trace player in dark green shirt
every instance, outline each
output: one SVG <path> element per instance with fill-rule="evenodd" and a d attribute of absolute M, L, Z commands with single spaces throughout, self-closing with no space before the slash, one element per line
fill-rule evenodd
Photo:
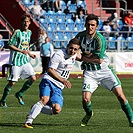
<path fill-rule="evenodd" d="M 83 71 L 84 76 L 82 90 L 82 101 L 83 107 L 86 113 L 86 114 L 82 120 L 81 122 L 81 126 L 86 126 L 86 125 L 93 114 L 92 108 L 91 97 L 93 93 L 98 87 L 98 85 L 100 85 L 105 88 L 114 93 L 119 101 L 122 109 L 125 113 L 128 119 L 130 127 L 131 126 L 133 126 L 133 114 L 132 109 L 122 90 L 121 83 L 120 81 L 114 72 L 110 69 L 109 65 L 109 61 L 107 56 L 106 53 L 106 45 L 104 37 L 98 31 L 97 33 L 98 23 L 98 18 L 96 15 L 92 14 L 91 14 L 87 16 L 85 24 L 86 30 L 78 33 L 76 36 L 81 42 L 81 48 L 83 56 L 82 57 L 82 62 L 83 60 L 81 67 Z"/>

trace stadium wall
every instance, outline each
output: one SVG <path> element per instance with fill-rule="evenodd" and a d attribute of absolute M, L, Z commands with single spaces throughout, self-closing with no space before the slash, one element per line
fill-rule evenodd
<path fill-rule="evenodd" d="M 107 54 L 109 58 L 111 67 L 112 67 L 117 74 L 129 74 L 133 75 L 133 56 L 132 52 L 108 52 Z M 41 62 L 40 53 L 41 52 L 37 51 L 33 53 L 36 54 L 36 59 L 34 59 L 30 58 L 30 61 L 32 65 L 34 68 L 34 69 L 37 73 L 41 73 L 42 69 Z M 0 73 L 2 70 L 2 65 L 4 64 L 8 64 L 9 56 L 9 50 L 8 52 L 6 51 L 1 51 L 0 54 Z M 82 74 L 82 70 L 80 68 L 81 62 L 76 61 L 76 62 L 72 70 L 72 74 Z"/>

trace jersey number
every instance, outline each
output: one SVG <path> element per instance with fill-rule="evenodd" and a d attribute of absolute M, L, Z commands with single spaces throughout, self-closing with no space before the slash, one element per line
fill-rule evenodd
<path fill-rule="evenodd" d="M 62 74 L 60 75 L 64 78 L 67 79 L 70 73 L 70 70 L 63 70 Z"/>

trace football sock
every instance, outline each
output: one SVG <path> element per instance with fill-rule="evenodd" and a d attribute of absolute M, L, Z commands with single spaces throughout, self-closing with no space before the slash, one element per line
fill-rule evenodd
<path fill-rule="evenodd" d="M 26 119 L 26 123 L 31 123 L 32 125 L 33 119 L 34 119 L 39 115 L 44 105 L 43 105 L 41 101 L 37 102 L 36 105 L 35 103 L 31 109 L 30 113 L 27 120 Z"/>
<path fill-rule="evenodd" d="M 128 101 L 127 100 L 125 104 L 121 104 L 121 107 L 122 109 L 125 113 L 129 121 L 129 122 L 133 121 L 133 112 L 131 107 Z"/>
<path fill-rule="evenodd" d="M 87 115 L 90 116 L 92 115 L 92 107 L 91 109 L 92 105 L 92 102 L 90 101 L 87 105 L 84 103 L 83 102 L 83 107 Z"/>
<path fill-rule="evenodd" d="M 44 114 L 52 115 L 53 113 L 52 107 L 47 105 L 46 105 L 42 108 L 41 112 Z"/>
<path fill-rule="evenodd" d="M 6 102 L 6 98 L 9 93 L 10 93 L 11 89 L 11 87 L 7 85 L 4 90 L 3 95 L 1 101 L 2 101 Z"/>
<path fill-rule="evenodd" d="M 22 96 L 25 91 L 29 88 L 31 87 L 29 86 L 31 86 L 33 82 L 32 82 L 28 80 L 24 83 L 24 84 L 20 91 L 18 93 L 19 96 Z"/>

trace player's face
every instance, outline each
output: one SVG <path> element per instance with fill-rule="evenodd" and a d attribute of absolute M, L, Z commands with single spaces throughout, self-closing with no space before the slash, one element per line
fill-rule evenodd
<path fill-rule="evenodd" d="M 26 17 L 24 21 L 22 23 L 22 27 L 25 31 L 29 28 L 30 22 L 30 18 Z"/>
<path fill-rule="evenodd" d="M 86 29 L 87 35 L 91 36 L 95 35 L 97 27 L 97 22 L 94 20 L 89 20 L 87 24 L 86 25 Z"/>
<path fill-rule="evenodd" d="M 77 53 L 80 47 L 80 46 L 76 44 L 72 44 L 67 47 L 67 52 L 69 56 L 72 56 Z"/>

